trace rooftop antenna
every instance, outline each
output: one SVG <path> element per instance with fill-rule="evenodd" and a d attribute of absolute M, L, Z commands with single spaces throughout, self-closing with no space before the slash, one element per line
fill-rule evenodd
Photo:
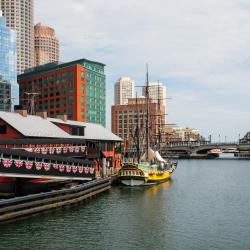
<path fill-rule="evenodd" d="M 27 110 L 28 114 L 33 115 L 35 115 L 35 100 L 36 96 L 40 95 L 40 93 L 34 92 L 25 92 L 25 93 L 27 96 L 28 106 Z"/>
<path fill-rule="evenodd" d="M 6 104 L 9 105 L 8 108 L 8 112 L 11 112 L 12 103 L 12 99 L 13 100 L 17 99 L 13 97 L 14 98 L 9 97 L 5 97 L 4 99 L 3 97 L 3 110 L 6 111 Z"/>

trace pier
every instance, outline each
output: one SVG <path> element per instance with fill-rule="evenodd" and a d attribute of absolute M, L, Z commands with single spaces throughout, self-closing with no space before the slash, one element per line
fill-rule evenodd
<path fill-rule="evenodd" d="M 47 211 L 58 208 L 66 207 L 74 204 L 81 203 L 92 197 L 97 195 L 110 189 L 111 187 L 111 180 L 108 178 L 104 178 L 92 181 L 60 190 L 53 191 L 46 193 L 42 193 L 12 198 L 13 199 L 0 200 L 0 223 L 5 223 L 16 220 L 22 219 Z"/>

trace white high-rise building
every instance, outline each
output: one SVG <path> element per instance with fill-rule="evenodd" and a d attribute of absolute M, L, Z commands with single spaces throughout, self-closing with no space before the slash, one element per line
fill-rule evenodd
<path fill-rule="evenodd" d="M 135 81 L 128 77 L 121 77 L 120 80 L 119 78 L 115 84 L 114 94 L 115 100 L 115 105 L 123 105 L 128 103 L 128 98 L 135 98 Z"/>
<path fill-rule="evenodd" d="M 17 31 L 17 73 L 19 74 L 23 73 L 25 69 L 30 68 L 34 66 L 34 21 L 33 23 L 34 15 L 34 11 L 33 0 L 0 0 L 0 8 L 3 13 L 3 15 L 6 19 L 7 26 Z"/>
<path fill-rule="evenodd" d="M 166 109 L 167 101 L 166 102 L 167 94 L 167 90 L 166 86 L 162 83 L 155 82 L 151 82 L 150 84 L 149 82 L 149 98 L 151 98 L 153 102 L 157 103 L 159 98 L 160 101 Z M 146 89 L 144 86 L 142 92 L 143 96 L 145 96 Z"/>

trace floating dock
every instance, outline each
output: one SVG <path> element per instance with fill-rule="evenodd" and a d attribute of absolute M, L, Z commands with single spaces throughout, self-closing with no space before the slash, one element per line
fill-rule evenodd
<path fill-rule="evenodd" d="M 58 190 L 45 193 L 42 193 L 8 199 L 0 200 L 0 223 L 4 223 L 26 218 L 30 216 L 54 209 L 68 206 L 74 204 L 83 202 L 85 200 L 110 189 L 111 187 L 111 182 L 110 178 L 103 178 L 101 179 L 92 181 L 65 189 Z"/>

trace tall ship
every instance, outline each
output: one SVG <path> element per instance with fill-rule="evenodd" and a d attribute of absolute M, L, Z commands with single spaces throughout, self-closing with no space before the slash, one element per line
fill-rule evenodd
<path fill-rule="evenodd" d="M 124 161 L 121 168 L 118 173 L 118 177 L 121 184 L 128 186 L 138 186 L 153 185 L 167 181 L 170 179 L 177 166 L 177 162 L 169 159 L 166 160 L 162 158 L 160 154 L 161 144 L 161 119 L 156 119 L 158 123 L 158 145 L 151 146 L 150 138 L 152 138 L 150 123 L 149 96 L 149 86 L 148 69 L 147 71 L 147 79 L 145 88 L 146 108 L 146 126 L 139 124 L 139 111 L 136 96 L 137 116 L 137 122 L 134 137 L 135 152 L 132 158 L 127 162 Z M 158 111 L 160 108 L 159 89 L 158 91 Z M 155 115 L 159 117 L 161 115 L 157 114 Z M 144 133 L 144 129 L 145 127 L 145 136 Z"/>

